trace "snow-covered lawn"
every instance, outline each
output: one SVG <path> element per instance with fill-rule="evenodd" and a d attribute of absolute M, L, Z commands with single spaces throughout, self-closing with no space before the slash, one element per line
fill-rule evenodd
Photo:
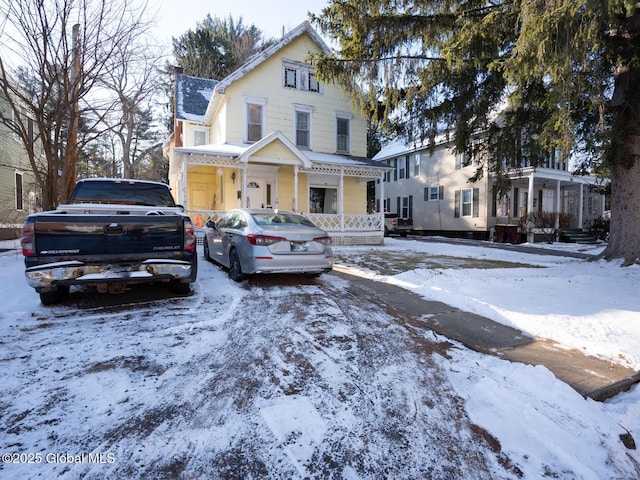
<path fill-rule="evenodd" d="M 1 478 L 407 478 L 523 478 L 628 479 L 640 477 L 640 453 L 625 447 L 619 435 L 629 434 L 640 440 L 640 387 L 601 403 L 583 398 L 544 368 L 512 363 L 468 350 L 426 330 L 409 328 L 335 274 L 301 282 L 280 276 L 253 279 L 237 284 L 228 280 L 223 270 L 202 260 L 193 296 L 144 299 L 139 296 L 105 297 L 77 292 L 67 304 L 45 309 L 24 281 L 22 257 L 14 252 L 0 253 L 0 280 L 3 290 L 0 312 L 0 416 Z M 640 370 L 640 268 L 467 246 L 387 238 L 384 248 L 337 247 L 337 256 L 352 273 L 395 284 L 425 296 L 611 360 Z M 544 268 L 433 268 L 428 259 L 437 257 L 442 262 L 463 258 L 520 263 Z M 384 267 L 384 259 L 408 254 L 415 262 L 395 272 Z"/>

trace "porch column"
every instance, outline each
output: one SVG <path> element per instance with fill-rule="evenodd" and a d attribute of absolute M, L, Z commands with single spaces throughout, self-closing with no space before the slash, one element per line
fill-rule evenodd
<path fill-rule="evenodd" d="M 528 218 L 529 214 L 533 212 L 534 187 L 534 181 L 535 177 L 533 171 L 529 177 L 528 187 L 527 204 L 527 210 L 526 214 L 527 220 L 525 227 L 527 230 L 527 243 L 534 243 L 534 234 L 529 227 L 529 223 Z"/>
<path fill-rule="evenodd" d="M 299 183 L 299 169 L 298 165 L 294 165 L 294 196 L 293 200 L 292 211 L 297 212 L 298 210 L 298 203 L 299 197 L 298 193 Z"/>
<path fill-rule="evenodd" d="M 243 163 L 241 174 L 242 178 L 241 183 L 241 208 L 248 208 L 248 199 L 247 195 L 248 189 L 248 163 Z"/>
<path fill-rule="evenodd" d="M 560 227 L 560 221 L 561 201 L 561 196 L 560 198 L 561 190 L 561 184 L 560 180 L 556 181 L 555 205 L 555 221 L 554 226 L 557 231 Z"/>
<path fill-rule="evenodd" d="M 583 183 L 579 183 L 579 192 L 578 213 L 578 228 L 582 229 L 583 227 L 583 191 L 584 187 Z"/>
<path fill-rule="evenodd" d="M 341 231 L 345 231 L 345 223 L 344 200 L 344 167 L 340 168 L 339 190 L 338 207 L 338 211 L 340 215 L 340 227 Z"/>

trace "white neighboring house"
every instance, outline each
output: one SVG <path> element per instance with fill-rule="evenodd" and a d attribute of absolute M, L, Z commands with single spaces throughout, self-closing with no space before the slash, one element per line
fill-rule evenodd
<path fill-rule="evenodd" d="M 497 198 L 493 191 L 493 179 L 486 172 L 482 179 L 474 183 L 468 182 L 475 172 L 476 166 L 466 155 L 454 154 L 451 142 L 440 140 L 432 153 L 424 146 L 409 146 L 399 140 L 386 145 L 373 159 L 391 169 L 376 185 L 376 198 L 383 198 L 382 204 L 377 204 L 376 209 L 398 214 L 402 218 L 412 218 L 415 232 L 510 242 L 548 240 L 563 230 L 588 228 L 592 221 L 605 215 L 605 197 L 589 188 L 598 183 L 595 177 L 573 176 L 565 164 L 551 158 L 545 166 L 536 168 L 525 165 L 513 176 L 511 190 L 504 198 Z M 538 223 L 526 222 L 532 212 Z"/>
<path fill-rule="evenodd" d="M 218 81 L 176 74 L 175 130 L 164 146 L 169 159 L 169 182 L 179 203 L 183 204 L 198 226 L 202 219 L 219 217 L 224 211 L 238 207 L 254 207 L 277 208 L 301 212 L 332 236 L 336 244 L 379 244 L 383 242 L 383 216 L 367 207 L 375 202 L 368 194 L 367 183 L 382 179 L 386 168 L 366 157 L 367 139 L 367 121 L 351 106 L 351 100 L 338 86 L 319 83 L 308 60 L 310 52 L 330 54 L 330 49 L 306 21 L 279 41 L 253 57 L 232 74 Z"/>

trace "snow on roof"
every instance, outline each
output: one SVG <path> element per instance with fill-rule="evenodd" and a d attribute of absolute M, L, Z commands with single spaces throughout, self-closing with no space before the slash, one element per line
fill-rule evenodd
<path fill-rule="evenodd" d="M 176 116 L 178 119 L 201 123 L 204 119 L 205 114 L 210 100 L 213 94 L 214 88 L 219 82 L 215 80 L 185 75 L 186 74 L 176 74 Z"/>

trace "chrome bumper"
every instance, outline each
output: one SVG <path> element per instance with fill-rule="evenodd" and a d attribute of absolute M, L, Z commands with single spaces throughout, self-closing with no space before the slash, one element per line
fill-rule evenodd
<path fill-rule="evenodd" d="M 38 291 L 50 289 L 58 285 L 77 285 L 81 284 L 94 285 L 117 282 L 132 283 L 150 282 L 158 280 L 189 279 L 192 273 L 192 266 L 190 262 L 167 259 L 152 259 L 137 264 L 127 265 L 88 265 L 78 261 L 60 262 L 30 267 L 26 269 L 25 276 L 28 284 Z"/>

